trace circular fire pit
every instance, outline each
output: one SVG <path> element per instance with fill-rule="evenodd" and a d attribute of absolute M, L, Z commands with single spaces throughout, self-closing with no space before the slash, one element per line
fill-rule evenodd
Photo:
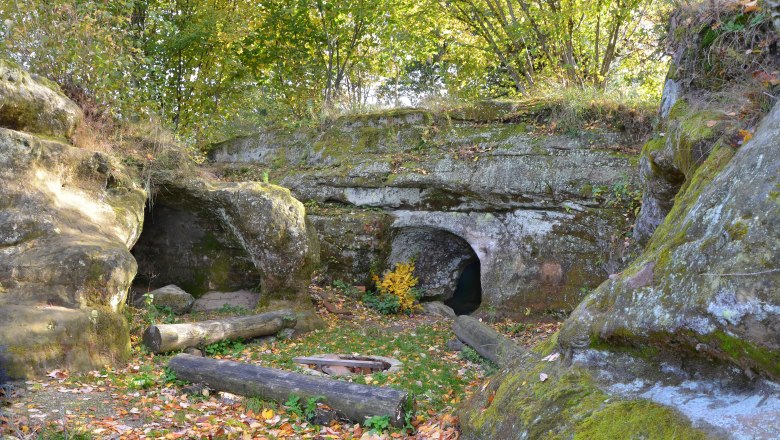
<path fill-rule="evenodd" d="M 382 356 L 335 354 L 322 354 L 312 356 L 293 358 L 294 362 L 299 364 L 303 368 L 305 372 L 316 375 L 347 376 L 369 374 L 384 372 L 390 373 L 400 371 L 402 364 L 399 360 Z"/>

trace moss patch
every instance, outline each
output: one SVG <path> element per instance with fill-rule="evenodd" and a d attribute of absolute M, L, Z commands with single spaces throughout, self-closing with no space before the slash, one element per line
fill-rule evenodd
<path fill-rule="evenodd" d="M 556 363 L 544 362 L 530 356 L 513 370 L 500 372 L 485 386 L 463 405 L 460 412 L 461 424 L 465 438 L 538 439 L 604 439 L 608 438 L 645 439 L 702 439 L 707 437 L 704 433 L 693 428 L 689 422 L 669 408 L 647 401 L 629 401 L 617 399 L 606 394 L 597 387 L 588 373 L 580 368 L 568 368 Z M 545 380 L 541 380 L 542 374 L 546 375 Z"/>
<path fill-rule="evenodd" d="M 659 440 L 676 439 L 703 439 L 707 438 L 704 433 L 691 427 L 689 422 L 673 410 L 648 401 L 638 400 L 611 403 L 589 417 L 579 424 L 574 436 L 574 440 L 629 439 Z"/>

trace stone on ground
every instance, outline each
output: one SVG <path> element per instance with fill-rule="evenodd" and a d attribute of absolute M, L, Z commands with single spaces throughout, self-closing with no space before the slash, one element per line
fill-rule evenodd
<path fill-rule="evenodd" d="M 146 295 L 150 295 L 152 305 L 160 307 L 169 307 L 174 314 L 184 314 L 190 311 L 196 298 L 175 285 L 168 285 L 144 294 L 136 293 L 133 303 L 135 307 L 142 308 L 146 306 Z"/>
<path fill-rule="evenodd" d="M 452 308 L 439 301 L 433 301 L 431 302 L 426 302 L 422 303 L 423 311 L 425 315 L 438 317 L 450 319 L 455 319 L 456 315 Z"/>

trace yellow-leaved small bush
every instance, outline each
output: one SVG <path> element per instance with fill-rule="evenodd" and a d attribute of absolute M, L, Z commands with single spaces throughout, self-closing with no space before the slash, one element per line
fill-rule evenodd
<path fill-rule="evenodd" d="M 421 307 L 416 302 L 416 292 L 415 287 L 419 281 L 413 274 L 415 267 L 412 261 L 407 263 L 397 263 L 392 271 L 386 271 L 380 280 L 378 276 L 374 274 L 373 279 L 376 284 L 378 293 L 381 294 L 392 295 L 398 298 L 399 302 L 399 311 L 403 313 L 413 312 Z"/>

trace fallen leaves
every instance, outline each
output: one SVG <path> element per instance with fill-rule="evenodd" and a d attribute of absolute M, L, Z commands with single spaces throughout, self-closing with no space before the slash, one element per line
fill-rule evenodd
<path fill-rule="evenodd" d="M 315 425 L 279 404 L 259 401 L 249 409 L 246 399 L 220 392 L 204 393 L 199 389 L 187 394 L 184 387 L 168 383 L 162 371 L 168 357 L 147 355 L 136 351 L 130 367 L 117 369 L 107 368 L 82 375 L 72 375 L 62 370 L 53 370 L 44 381 L 26 382 L 27 396 L 15 396 L 14 419 L 0 417 L 0 430 L 11 426 L 34 437 L 45 430 L 53 432 L 89 432 L 96 438 L 149 439 L 234 438 L 387 439 L 398 438 L 457 440 L 460 435 L 456 418 L 451 414 L 457 405 L 483 384 L 484 373 L 479 367 L 462 360 L 458 353 L 449 351 L 446 344 L 453 336 L 450 323 L 423 316 L 381 317 L 353 298 L 329 290 L 330 300 L 354 314 L 347 323 L 324 310 L 323 315 L 332 327 L 293 341 L 252 342 L 243 352 L 224 356 L 235 360 L 289 369 L 294 368 L 290 359 L 297 355 L 309 355 L 326 351 L 390 356 L 401 360 L 405 366 L 402 372 L 391 374 L 379 372 L 348 379 L 356 382 L 404 388 L 415 392 L 418 411 L 411 424 L 416 430 L 376 433 L 359 424 L 334 421 L 326 426 Z M 521 331 L 512 331 L 510 336 L 523 345 L 530 346 L 550 336 L 557 330 L 559 323 L 524 323 Z M 517 323 L 504 323 L 496 326 L 503 332 Z M 139 377 L 152 384 L 144 388 L 137 385 Z M 558 359 L 553 353 L 547 360 L 551 362 Z"/>

